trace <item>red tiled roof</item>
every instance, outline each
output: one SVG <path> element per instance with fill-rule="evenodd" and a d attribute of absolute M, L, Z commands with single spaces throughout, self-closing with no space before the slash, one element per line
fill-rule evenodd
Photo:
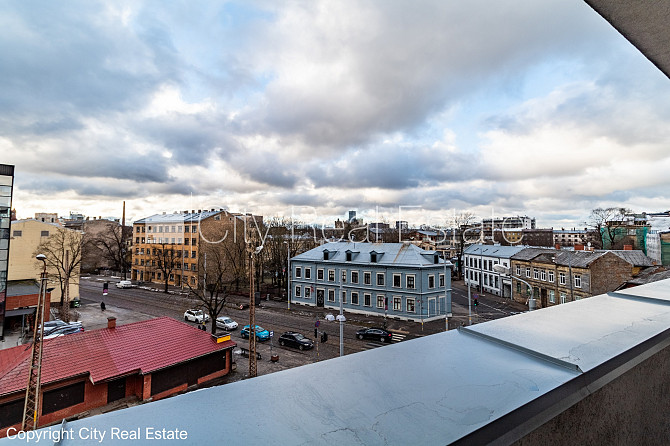
<path fill-rule="evenodd" d="M 231 348 L 236 345 L 232 340 L 216 344 L 210 333 L 168 317 L 162 317 L 119 326 L 112 329 L 106 328 L 67 335 L 44 341 L 41 380 L 42 385 L 79 375 L 88 374 L 93 383 L 133 372 L 145 374 L 216 351 Z M 0 350 L 0 396 L 25 389 L 31 349 L 29 344 Z"/>

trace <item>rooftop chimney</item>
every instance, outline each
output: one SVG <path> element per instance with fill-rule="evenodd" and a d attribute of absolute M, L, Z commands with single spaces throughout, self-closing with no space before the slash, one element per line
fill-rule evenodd
<path fill-rule="evenodd" d="M 582 244 L 575 244 L 574 247 L 575 251 L 584 251 L 584 245 Z"/>
<path fill-rule="evenodd" d="M 627 244 L 623 246 L 623 249 L 627 251 L 633 250 L 633 246 L 629 244 Z"/>
<path fill-rule="evenodd" d="M 114 317 L 108 317 L 107 320 L 108 320 L 108 324 L 107 328 L 110 329 L 114 329 L 116 326 L 116 318 Z"/>
<path fill-rule="evenodd" d="M 556 250 L 560 250 L 561 249 L 561 245 L 559 244 L 555 244 L 555 248 Z"/>

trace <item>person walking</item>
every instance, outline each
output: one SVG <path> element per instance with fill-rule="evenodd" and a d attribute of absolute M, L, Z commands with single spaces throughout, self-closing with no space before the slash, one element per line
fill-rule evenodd
<path fill-rule="evenodd" d="M 103 300 L 100 305 L 101 309 L 101 311 L 103 311 L 104 312 L 106 308 L 106 306 Z"/>

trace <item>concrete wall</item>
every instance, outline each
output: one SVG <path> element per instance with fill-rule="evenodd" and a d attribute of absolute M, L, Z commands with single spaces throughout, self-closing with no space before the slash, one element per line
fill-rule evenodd
<path fill-rule="evenodd" d="M 584 445 L 656 445 L 667 444 L 670 437 L 670 420 L 667 416 L 670 412 L 670 346 L 641 363 L 538 428 L 515 443 L 518 446 L 550 444 L 554 446 L 579 444 Z"/>

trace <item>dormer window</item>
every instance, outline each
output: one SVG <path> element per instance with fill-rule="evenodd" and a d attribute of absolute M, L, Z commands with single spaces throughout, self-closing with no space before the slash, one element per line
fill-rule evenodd
<path fill-rule="evenodd" d="M 346 253 L 346 261 L 350 262 L 351 260 L 352 262 L 352 252 L 348 251 Z"/>
<path fill-rule="evenodd" d="M 436 254 L 434 254 L 434 264 L 438 264 L 439 262 L 439 256 L 436 252 Z"/>
<path fill-rule="evenodd" d="M 329 260 L 329 252 L 326 250 L 324 250 L 323 253 L 323 260 Z"/>
<path fill-rule="evenodd" d="M 370 255 L 370 262 L 373 263 L 377 263 L 377 253 L 375 252 L 371 252 Z"/>

